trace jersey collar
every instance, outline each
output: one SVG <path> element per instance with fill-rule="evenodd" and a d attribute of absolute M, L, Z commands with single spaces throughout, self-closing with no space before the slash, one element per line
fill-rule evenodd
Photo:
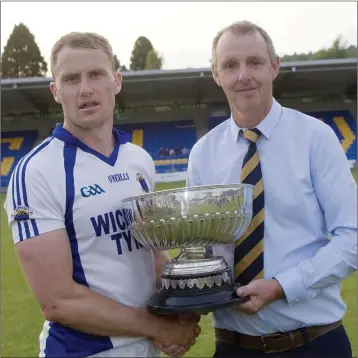
<path fill-rule="evenodd" d="M 68 131 L 64 127 L 63 129 L 63 124 L 59 123 L 56 126 L 52 134 L 54 137 L 64 142 L 77 147 L 88 153 L 92 154 L 101 160 L 112 166 L 114 166 L 117 159 L 120 145 L 122 145 L 130 141 L 130 137 L 129 134 L 122 131 L 120 131 L 115 128 L 112 129 L 112 133 L 116 143 L 112 153 L 109 158 L 89 147 L 84 143 L 74 136 Z"/>

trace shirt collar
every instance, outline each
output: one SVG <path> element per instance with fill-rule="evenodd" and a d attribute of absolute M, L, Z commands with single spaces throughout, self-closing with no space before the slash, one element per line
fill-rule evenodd
<path fill-rule="evenodd" d="M 57 123 L 56 126 L 53 131 L 52 135 L 57 138 L 67 143 L 81 147 L 79 148 L 86 146 L 85 144 L 81 142 L 78 138 L 74 136 L 68 131 L 64 128 L 62 123 Z M 130 141 L 130 135 L 125 132 L 117 130 L 117 129 L 113 127 L 112 129 L 112 133 L 116 143 L 120 145 L 126 143 Z"/>
<path fill-rule="evenodd" d="M 112 133 L 115 140 L 115 145 L 111 154 L 109 157 L 105 156 L 88 146 L 77 138 L 64 128 L 62 124 L 57 124 L 53 132 L 53 137 L 63 141 L 68 144 L 72 147 L 77 147 L 81 149 L 85 152 L 89 153 L 100 159 L 109 165 L 114 166 L 118 158 L 118 154 L 120 145 L 129 142 L 129 134 L 120 131 L 115 128 L 112 128 Z"/>
<path fill-rule="evenodd" d="M 281 105 L 273 98 L 272 106 L 269 112 L 266 116 L 256 127 L 262 134 L 266 139 L 270 139 L 281 115 L 282 109 Z M 241 128 L 235 121 L 231 114 L 230 121 L 230 130 L 233 137 L 237 142 L 240 130 L 245 130 L 245 128 Z"/>

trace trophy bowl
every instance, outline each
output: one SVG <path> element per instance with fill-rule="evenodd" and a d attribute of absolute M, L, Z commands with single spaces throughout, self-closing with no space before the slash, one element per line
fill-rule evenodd
<path fill-rule="evenodd" d="M 147 308 L 152 313 L 169 315 L 187 312 L 205 313 L 239 303 L 242 299 L 235 294 L 238 286 L 234 281 L 231 269 L 223 257 L 212 255 L 212 245 L 234 243 L 247 229 L 252 218 L 253 186 L 248 184 L 231 184 L 229 185 L 211 185 L 181 188 L 148 193 L 128 198 L 123 201 L 131 206 L 133 217 L 131 228 L 133 237 L 145 247 L 155 250 L 165 250 L 180 249 L 180 254 L 167 263 L 161 275 L 161 289 L 153 295 L 148 303 Z"/>

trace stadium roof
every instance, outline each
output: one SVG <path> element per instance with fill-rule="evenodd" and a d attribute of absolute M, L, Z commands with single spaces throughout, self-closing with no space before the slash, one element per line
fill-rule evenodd
<path fill-rule="evenodd" d="M 193 104 L 206 103 L 221 103 L 226 101 L 222 91 L 213 80 L 210 68 L 196 68 L 195 69 L 169 70 L 133 71 L 124 72 L 122 90 L 118 99 L 126 107 L 180 103 L 189 103 Z M 275 97 L 280 98 L 327 96 L 347 95 L 352 98 L 356 97 L 357 81 L 357 59 L 340 59 L 292 62 L 282 62 L 280 72 L 274 84 Z M 2 114 L 40 113 L 45 114 L 60 111 L 60 107 L 54 100 L 49 90 L 51 78 L 43 77 L 29 78 L 5 79 L 1 80 L 1 106 Z"/>

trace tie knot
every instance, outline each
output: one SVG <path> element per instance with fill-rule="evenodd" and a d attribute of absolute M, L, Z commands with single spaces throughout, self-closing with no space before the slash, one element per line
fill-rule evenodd
<path fill-rule="evenodd" d="M 253 143 L 256 143 L 258 140 L 261 134 L 260 130 L 259 130 L 255 128 L 253 129 L 248 129 L 243 132 L 244 137 L 248 140 Z"/>

